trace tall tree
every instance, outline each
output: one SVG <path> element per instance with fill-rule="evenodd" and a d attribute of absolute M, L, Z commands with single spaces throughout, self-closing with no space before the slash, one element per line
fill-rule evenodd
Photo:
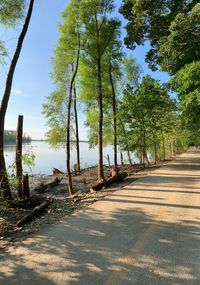
<path fill-rule="evenodd" d="M 114 35 L 111 42 L 110 40 L 110 42 L 107 53 L 107 57 L 109 57 L 105 60 L 108 62 L 108 70 L 109 78 L 111 89 L 111 95 L 112 93 L 111 99 L 112 97 L 111 102 L 113 114 L 113 136 L 114 156 L 114 167 L 117 168 L 117 143 L 118 145 L 117 138 L 117 86 L 117 82 L 120 78 L 121 77 L 120 66 L 121 63 L 123 58 L 122 48 L 122 44 L 120 38 L 121 35 L 120 30 L 120 25 L 121 23 L 116 21 L 112 23 L 115 24 L 115 30 Z"/>
<path fill-rule="evenodd" d="M 78 72 L 81 49 L 81 29 L 82 27 L 80 9 L 80 1 L 76 0 L 71 0 L 67 5 L 62 15 L 63 23 L 59 25 L 60 35 L 54 54 L 53 63 L 53 71 L 52 76 L 57 89 L 48 98 L 47 103 L 43 105 L 44 113 L 48 120 L 48 123 L 51 129 L 48 133 L 50 140 L 55 143 L 62 141 L 66 141 L 66 153 L 67 155 L 66 162 L 68 178 L 68 189 L 70 194 L 74 194 L 72 182 L 70 159 L 70 154 L 72 119 L 71 112 L 72 114 L 72 104 L 74 103 L 75 128 L 76 136 L 77 158 L 77 164 L 79 169 L 80 167 L 79 140 L 78 131 L 78 123 L 76 103 L 76 88 L 75 84 Z M 66 118 L 66 123 L 62 120 L 63 114 Z"/>
<path fill-rule="evenodd" d="M 108 16 L 114 9 L 114 0 L 105 0 L 101 1 L 97 0 L 92 2 L 90 1 L 82 1 L 82 10 L 84 14 L 85 35 L 84 56 L 85 57 L 84 62 L 88 65 L 93 66 L 93 76 L 96 76 L 97 79 L 96 84 L 97 95 L 95 94 L 98 110 L 99 117 L 98 118 L 98 181 L 104 180 L 103 161 L 103 142 L 104 108 L 103 103 L 104 95 L 102 77 L 103 76 L 102 69 L 103 59 L 105 55 L 109 45 L 113 38 L 115 31 L 115 20 Z"/>
<path fill-rule="evenodd" d="M 77 103 L 77 92 L 76 85 L 74 82 L 74 96 L 73 100 L 74 110 L 75 128 L 76 145 L 77 159 L 77 164 L 76 171 L 80 171 L 80 153 L 79 136 L 79 127 L 78 120 Z"/>
<path fill-rule="evenodd" d="M 24 40 L 27 32 L 31 17 L 33 8 L 34 0 L 30 0 L 28 11 L 25 20 L 21 33 L 18 39 L 17 46 L 11 62 L 6 81 L 5 90 L 2 99 L 0 109 L 0 175 L 1 187 L 3 190 L 3 196 L 6 197 L 11 198 L 11 193 L 7 176 L 6 167 L 5 162 L 3 145 L 4 143 L 4 127 L 5 117 L 10 96 L 15 69 L 19 58 Z"/>
<path fill-rule="evenodd" d="M 113 141 L 114 149 L 114 167 L 116 170 L 117 166 L 117 117 L 116 117 L 117 115 L 116 92 L 113 77 L 113 71 L 112 66 L 111 59 L 109 59 L 109 75 L 110 81 L 112 92 L 112 99 L 113 115 L 113 119 L 114 137 Z"/>
<path fill-rule="evenodd" d="M 79 60 L 80 56 L 80 37 L 79 30 L 77 30 L 77 53 L 75 67 L 74 71 L 73 71 L 70 83 L 69 95 L 68 97 L 67 116 L 66 125 L 67 135 L 66 140 L 67 158 L 67 164 L 68 182 L 68 188 L 70 195 L 73 195 L 74 193 L 73 189 L 71 173 L 70 156 L 70 131 L 71 115 L 71 111 L 72 99 L 74 82 L 78 71 Z"/>

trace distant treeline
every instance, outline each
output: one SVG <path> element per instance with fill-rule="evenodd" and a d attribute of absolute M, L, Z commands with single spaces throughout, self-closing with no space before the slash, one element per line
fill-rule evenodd
<path fill-rule="evenodd" d="M 16 131 L 10 130 L 5 130 L 4 133 L 4 142 L 7 143 L 15 143 L 16 141 Z M 24 143 L 28 142 L 27 143 L 31 141 L 31 137 L 28 135 L 24 134 L 23 137 L 23 141 Z"/>

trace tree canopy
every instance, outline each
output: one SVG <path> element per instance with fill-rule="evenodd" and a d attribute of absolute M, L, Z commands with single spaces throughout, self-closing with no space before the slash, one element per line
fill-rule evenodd
<path fill-rule="evenodd" d="M 124 0 L 121 8 L 121 12 L 128 21 L 126 26 L 127 34 L 125 41 L 127 47 L 134 49 L 138 45 L 142 45 L 146 40 L 150 40 L 151 48 L 146 55 L 146 59 L 150 67 L 154 70 L 158 68 L 158 64 L 162 66 L 162 70 L 166 70 L 172 73 L 189 61 L 191 60 L 191 48 L 194 58 L 199 57 L 198 45 L 194 45 L 199 41 L 199 1 L 195 0 L 178 0 L 174 1 L 168 0 L 161 0 L 157 1 L 153 0 Z M 170 60 L 171 66 L 166 65 L 168 58 L 170 54 Z M 171 64 L 174 63 L 174 59 L 176 60 L 175 65 L 175 69 Z M 187 44 L 189 44 L 189 48 L 188 48 Z M 181 53 L 181 59 L 179 57 Z"/>
<path fill-rule="evenodd" d="M 25 5 L 26 7 L 26 1 L 24 0 L 14 0 L 16 1 L 10 0 L 1 0 L 0 3 L 0 24 L 9 27 L 14 27 L 20 19 L 22 19 L 24 15 Z M 6 47 L 4 42 L 0 40 L 0 63 L 4 62 L 3 61 L 3 57 L 7 55 Z"/>
<path fill-rule="evenodd" d="M 186 128 L 190 130 L 191 143 L 198 145 L 200 141 L 200 61 L 197 61 L 186 65 L 176 73 L 174 77 L 171 79 L 170 84 L 173 90 L 177 92 L 180 102 L 180 106 L 182 113 L 182 117 L 183 123 Z"/>
<path fill-rule="evenodd" d="M 21 19 L 24 15 L 24 10 L 26 5 L 26 1 L 24 0 L 14 0 L 16 1 L 10 0 L 1 0 L 0 5 L 0 20 L 1 24 L 8 26 L 12 26 L 16 25 L 17 21 Z"/>
<path fill-rule="evenodd" d="M 167 37 L 163 37 L 160 41 L 160 46 L 158 51 L 159 61 L 161 66 L 161 70 L 167 71 L 171 74 L 174 74 L 187 64 L 200 60 L 200 23 L 200 3 L 193 7 L 191 11 L 187 14 L 183 12 L 176 15 L 175 19 L 171 23 L 169 30 L 169 34 Z"/>

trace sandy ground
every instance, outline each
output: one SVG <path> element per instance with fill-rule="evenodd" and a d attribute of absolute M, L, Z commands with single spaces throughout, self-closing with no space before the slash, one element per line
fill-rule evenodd
<path fill-rule="evenodd" d="M 179 284 L 200 285 L 200 201 L 199 197 L 200 191 L 200 150 L 191 150 L 181 156 L 177 160 L 126 186 L 85 209 L 65 218 L 60 222 L 38 232 L 31 238 L 19 242 L 14 246 L 2 249 L 0 253 L 0 284 L 7 285 L 17 284 L 21 285 L 25 284 L 94 285 L 126 285 L 130 284 L 145 285 L 175 285 Z"/>

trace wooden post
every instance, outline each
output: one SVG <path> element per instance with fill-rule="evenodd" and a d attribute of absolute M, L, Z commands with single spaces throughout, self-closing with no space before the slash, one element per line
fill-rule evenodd
<path fill-rule="evenodd" d="M 23 178 L 22 163 L 22 145 L 23 127 L 23 116 L 21 115 L 18 116 L 18 121 L 16 137 L 16 162 L 15 160 L 16 166 L 16 173 L 17 183 L 17 187 L 19 198 L 23 198 L 23 191 L 22 182 Z"/>
<path fill-rule="evenodd" d="M 22 191 L 23 189 L 22 194 L 25 196 L 23 197 L 29 198 L 30 196 L 29 180 L 29 178 L 28 174 L 24 175 L 23 176 L 23 186 Z"/>
<path fill-rule="evenodd" d="M 124 153 L 120 152 L 121 161 L 121 165 L 124 165 L 123 154 Z"/>
<path fill-rule="evenodd" d="M 109 169 L 111 169 L 110 158 L 108 153 L 107 156 L 107 157 Z"/>

